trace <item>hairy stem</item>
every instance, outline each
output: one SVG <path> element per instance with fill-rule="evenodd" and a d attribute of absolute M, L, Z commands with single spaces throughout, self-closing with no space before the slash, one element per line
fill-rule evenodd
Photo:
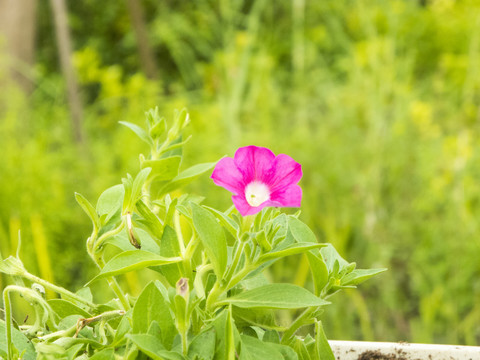
<path fill-rule="evenodd" d="M 67 298 L 72 299 L 85 305 L 93 309 L 97 307 L 95 304 L 77 295 L 77 294 L 73 293 L 66 289 L 59 286 L 53 284 L 36 276 L 25 271 L 21 276 L 35 283 L 37 283 L 53 291 L 62 295 Z"/>
<path fill-rule="evenodd" d="M 309 307 L 303 311 L 291 325 L 288 330 L 285 331 L 282 337 L 281 343 L 283 344 L 287 344 L 289 340 L 293 337 L 296 331 L 301 327 L 307 324 L 306 320 L 309 318 L 316 309 L 316 307 Z"/>
<path fill-rule="evenodd" d="M 7 286 L 4 290 L 3 293 L 3 297 L 5 309 L 5 313 L 6 331 L 7 360 L 9 360 L 13 359 L 12 348 L 12 320 L 11 307 L 9 293 L 11 289 L 11 286 Z"/>

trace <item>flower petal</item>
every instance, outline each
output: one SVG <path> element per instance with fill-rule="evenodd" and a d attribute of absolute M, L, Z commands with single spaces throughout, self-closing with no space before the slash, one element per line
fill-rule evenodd
<path fill-rule="evenodd" d="M 261 211 L 264 207 L 269 206 L 268 203 L 271 201 L 266 201 L 260 205 L 256 207 L 254 207 L 250 206 L 243 195 L 235 195 L 231 197 L 236 209 L 239 211 L 242 216 L 252 215 L 257 213 Z"/>
<path fill-rule="evenodd" d="M 243 176 L 235 164 L 234 159 L 229 157 L 225 157 L 220 160 L 216 165 L 212 174 L 211 177 L 216 185 L 221 186 L 231 192 L 235 194 L 243 194 L 245 185 L 243 180 Z"/>
<path fill-rule="evenodd" d="M 301 165 L 288 155 L 284 154 L 279 154 L 275 159 L 272 169 L 274 173 L 273 176 L 268 183 L 273 193 L 287 186 L 297 184 L 303 175 Z"/>
<path fill-rule="evenodd" d="M 244 183 L 247 184 L 255 180 L 259 180 L 263 181 L 267 178 L 271 178 L 272 174 L 272 167 L 275 157 L 274 153 L 267 148 L 254 146 L 250 146 L 242 147 L 237 150 L 234 156 L 234 161 L 240 171 L 243 175 Z"/>
<path fill-rule="evenodd" d="M 272 203 L 265 206 L 289 207 L 300 207 L 302 198 L 302 188 L 298 185 L 289 185 L 291 186 L 284 187 L 272 193 L 271 192 L 270 200 L 265 203 Z"/>

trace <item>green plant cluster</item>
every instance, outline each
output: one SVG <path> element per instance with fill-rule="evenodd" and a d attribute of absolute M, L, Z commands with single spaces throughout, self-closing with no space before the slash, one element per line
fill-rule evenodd
<path fill-rule="evenodd" d="M 343 257 L 392 269 L 377 281 L 366 285 L 362 293 L 346 291 L 325 314 L 324 328 L 331 338 L 480 345 L 479 229 L 480 187 L 478 106 L 480 94 L 478 0 L 308 1 L 207 1 L 183 2 L 143 0 L 149 35 L 157 60 L 159 79 L 150 81 L 141 73 L 137 50 L 126 7 L 119 2 L 105 6 L 91 0 L 69 4 L 75 52 L 74 58 L 85 101 L 85 126 L 87 137 L 84 148 L 72 145 L 61 77 L 58 70 L 48 2 L 40 2 L 38 63 L 33 75 L 37 90 L 29 98 L 0 86 L 0 136 L 3 142 L 0 166 L 0 246 L 3 254 L 14 254 L 20 227 L 24 241 L 37 245 L 22 248 L 22 258 L 31 272 L 75 289 L 94 274 L 86 262 L 75 255 L 84 249 L 82 238 L 89 225 L 70 195 L 80 188 L 87 198 L 95 198 L 125 172 L 136 173 L 138 168 L 130 154 L 145 151 L 116 125 L 118 120 L 137 122 L 138 114 L 156 104 L 165 115 L 187 105 L 190 111 L 197 140 L 184 155 L 185 165 L 212 160 L 241 146 L 254 144 L 292 155 L 301 162 L 306 173 L 300 185 L 310 195 L 303 200 L 302 217 L 322 241 L 331 242 Z M 313 281 L 297 256 L 274 263 L 269 271 L 274 278 L 313 288 Z M 189 185 L 188 192 L 204 194 L 208 206 L 226 209 L 229 200 L 203 178 Z M 132 293 L 139 294 L 134 281 L 126 279 Z M 3 287 L 10 281 L 0 277 Z"/>
<path fill-rule="evenodd" d="M 86 242 L 88 255 L 98 268 L 98 274 L 76 294 L 28 272 L 17 254 L 0 261 L 0 272 L 12 277 L 16 284 L 7 286 L 3 291 L 5 321 L 0 321 L 0 356 L 6 359 L 148 359 L 168 360 L 195 359 L 244 359 L 333 360 L 334 356 L 327 341 L 319 318 L 332 295 L 345 288 L 352 288 L 386 269 L 357 269 L 356 264 L 345 261 L 330 244 L 319 243 L 313 232 L 296 215 L 288 215 L 275 208 L 267 208 L 255 216 L 241 217 L 232 207 L 224 212 L 201 204 L 203 198 L 186 194 L 175 197 L 171 193 L 210 170 L 216 163 L 198 164 L 180 171 L 184 141 L 182 130 L 190 122 L 186 111 L 177 112 L 171 129 L 155 108 L 146 113 L 148 130 L 128 122 L 122 122 L 151 148 L 149 156 L 140 155 L 140 170 L 134 178 L 128 174 L 121 184 L 109 188 L 102 193 L 94 207 L 83 195 L 76 194 L 76 200 L 91 220 L 93 229 Z M 293 284 L 270 282 L 263 272 L 278 260 L 297 254 L 306 254 L 314 283 L 314 292 Z M 143 288 L 137 298 L 126 292 L 116 279 L 121 275 L 146 268 L 159 274 Z M 27 325 L 12 321 L 11 294 L 19 294 L 34 310 L 34 324 Z M 106 281 L 115 298 L 104 304 L 97 302 L 88 285 L 98 281 Z M 278 324 L 274 310 L 304 309 L 288 324 Z M 311 325 L 315 327 L 311 335 L 296 336 L 298 329 Z M 59 294 L 61 298 L 45 299 L 46 289 Z"/>

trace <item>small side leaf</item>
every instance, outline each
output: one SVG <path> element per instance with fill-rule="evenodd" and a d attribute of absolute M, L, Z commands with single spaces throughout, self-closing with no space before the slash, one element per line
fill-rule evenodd
<path fill-rule="evenodd" d="M 371 278 L 376 275 L 386 271 L 388 269 L 384 268 L 379 268 L 381 269 L 356 269 L 354 270 L 350 273 L 345 275 L 341 280 L 341 284 L 344 285 L 357 285 Z"/>
<path fill-rule="evenodd" d="M 144 129 L 137 125 L 129 122 L 123 121 L 119 121 L 119 123 L 127 127 L 131 130 L 142 140 L 152 147 L 154 146 L 152 138 L 147 134 L 147 133 Z"/>
<path fill-rule="evenodd" d="M 237 237 L 239 226 L 236 222 L 223 212 L 217 210 L 213 208 L 207 206 L 203 206 L 208 210 L 219 220 L 221 225 L 226 228 L 231 235 L 235 238 Z"/>
<path fill-rule="evenodd" d="M 153 253 L 141 250 L 132 250 L 123 252 L 117 255 L 110 260 L 96 277 L 90 281 L 90 283 L 101 278 L 117 275 L 151 266 L 156 266 L 175 263 L 182 261 L 181 257 L 170 258 L 166 258 Z"/>
<path fill-rule="evenodd" d="M 335 357 L 330 346 L 325 334 L 323 328 L 321 321 L 317 321 L 315 324 L 315 348 L 317 355 L 320 360 L 335 360 Z"/>
<path fill-rule="evenodd" d="M 204 163 L 202 164 L 198 164 L 191 167 L 183 171 L 160 189 L 158 196 L 168 193 L 178 188 L 185 186 L 196 178 L 208 171 L 214 167 L 216 163 Z"/>
<path fill-rule="evenodd" d="M 96 211 L 96 210 L 90 202 L 82 195 L 78 193 L 75 193 L 75 198 L 77 202 L 85 212 L 90 218 L 92 222 L 95 229 L 98 230 L 101 226 L 99 217 Z"/>
<path fill-rule="evenodd" d="M 317 249 L 325 246 L 324 244 L 320 244 L 316 243 L 315 244 L 307 243 L 294 243 L 281 250 L 267 253 L 261 256 L 257 262 L 262 263 L 272 259 L 277 259 L 288 256 L 302 253 L 313 249 Z"/>

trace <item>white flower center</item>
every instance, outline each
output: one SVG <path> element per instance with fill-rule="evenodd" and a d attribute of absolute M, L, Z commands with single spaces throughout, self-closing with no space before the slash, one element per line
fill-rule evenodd
<path fill-rule="evenodd" d="M 253 207 L 257 207 L 266 201 L 270 199 L 270 191 L 267 185 L 261 182 L 257 181 L 253 181 L 246 186 L 245 191 L 245 196 L 247 201 L 249 205 Z"/>

